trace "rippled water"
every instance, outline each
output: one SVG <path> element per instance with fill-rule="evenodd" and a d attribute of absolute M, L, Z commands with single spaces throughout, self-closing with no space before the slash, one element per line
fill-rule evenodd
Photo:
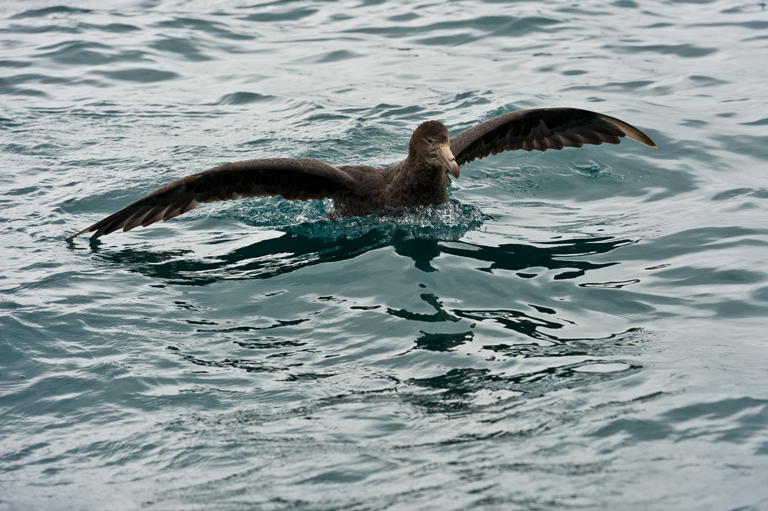
<path fill-rule="evenodd" d="M 267 3 L 161 0 L 120 2 L 7 0 L 0 5 L 0 235 L 0 509 L 234 509 L 293 510 L 768 509 L 768 226 L 768 65 L 768 14 L 764 3 L 751 1 L 482 2 L 280 1 Z M 397 218 L 327 219 L 324 204 L 260 199 L 205 205 L 176 220 L 92 241 L 64 239 L 170 180 L 228 161 L 264 157 L 317 157 L 334 164 L 388 164 L 403 158 L 411 130 L 425 119 L 440 118 L 453 133 L 508 110 L 548 106 L 577 106 L 616 116 L 641 128 L 660 146 L 656 151 L 635 143 L 490 157 L 463 167 L 448 204 Z"/>

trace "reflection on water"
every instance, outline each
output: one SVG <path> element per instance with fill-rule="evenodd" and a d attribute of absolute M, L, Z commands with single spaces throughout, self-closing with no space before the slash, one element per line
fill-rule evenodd
<path fill-rule="evenodd" d="M 539 267 L 552 270 L 569 269 L 574 270 L 561 272 L 554 277 L 555 280 L 570 279 L 582 276 L 589 270 L 607 267 L 619 263 L 591 263 L 580 258 L 584 256 L 607 253 L 617 248 L 633 243 L 631 240 L 618 240 L 611 238 L 595 238 L 581 239 L 577 238 L 546 242 L 537 245 L 505 244 L 498 247 L 486 247 L 470 245 L 464 248 L 457 243 L 443 249 L 446 253 L 492 263 L 480 270 L 491 272 L 496 269 L 500 269 L 516 271 Z M 526 278 L 532 277 L 536 274 L 527 272 L 520 276 Z"/>
<path fill-rule="evenodd" d="M 324 346 L 315 335 L 323 316 L 353 316 L 360 325 L 386 317 L 396 318 L 409 330 L 416 328 L 410 340 L 403 339 L 393 357 L 412 357 L 422 353 L 445 354 L 465 351 L 473 357 L 466 362 L 495 362 L 505 369 L 481 368 L 452 369 L 439 377 L 392 379 L 390 390 L 407 383 L 417 388 L 441 389 L 443 397 L 432 397 L 435 406 L 446 399 L 453 408 L 465 396 L 463 407 L 472 407 L 480 390 L 506 393 L 506 400 L 529 394 L 541 395 L 548 389 L 576 386 L 598 379 L 623 377 L 640 369 L 637 364 L 604 365 L 605 370 L 582 370 L 609 358 L 613 363 L 630 356 L 634 346 L 643 342 L 644 332 L 635 327 L 598 338 L 580 338 L 554 334 L 568 331 L 575 321 L 566 317 L 571 313 L 540 305 L 528 304 L 529 310 L 447 307 L 437 294 L 423 291 L 418 297 L 432 312 L 415 311 L 378 304 L 362 305 L 332 296 L 317 296 L 313 310 L 289 318 L 249 324 L 247 316 L 239 320 L 238 324 L 225 326 L 208 316 L 198 314 L 185 322 L 195 326 L 196 336 L 215 336 L 245 351 L 216 349 L 219 359 L 179 343 L 168 348 L 199 370 L 228 368 L 253 373 L 276 373 L 291 382 L 335 376 L 336 370 L 304 372 L 302 367 L 315 365 L 325 358 L 338 356 L 335 346 Z M 312 236 L 291 231 L 216 255 L 196 257 L 192 250 L 142 251 L 135 249 L 102 249 L 100 243 L 91 244 L 93 253 L 103 263 L 162 281 L 165 285 L 206 286 L 224 280 L 272 279 L 316 265 L 353 260 L 389 247 L 395 255 L 411 260 L 414 268 L 428 275 L 437 272 L 436 261 L 447 255 L 487 275 L 502 270 L 510 271 L 525 282 L 534 282 L 543 272 L 554 271 L 546 280 L 565 282 L 620 263 L 604 257 L 614 250 L 634 244 L 634 240 L 605 237 L 565 237 L 542 243 L 505 243 L 495 247 L 457 240 L 455 225 L 449 231 L 426 233 L 413 229 L 414 219 L 400 220 L 369 218 L 374 223 L 367 232 L 358 232 L 360 219 L 352 219 L 351 231 L 344 234 L 344 221 L 317 220 L 319 226 L 306 223 L 300 229 L 312 231 Z M 509 361 L 537 358 L 539 366 L 536 371 L 506 367 Z M 620 289 L 623 285 L 588 284 L 578 286 Z M 515 335 L 489 335 L 497 326 Z M 452 325 L 449 331 L 441 331 L 441 324 Z M 269 296 L 282 300 L 280 291 Z M 272 332 L 270 337 L 259 336 L 267 331 Z"/>
<path fill-rule="evenodd" d="M 196 258 L 191 250 L 176 250 L 163 252 L 141 251 L 131 248 L 119 250 L 101 250 L 98 243 L 92 243 L 92 251 L 103 261 L 174 284 L 191 285 L 205 285 L 224 279 L 267 279 L 319 264 L 353 259 L 371 251 L 392 247 L 397 254 L 412 259 L 416 268 L 425 272 L 435 271 L 431 263 L 443 253 L 484 263 L 478 270 L 489 272 L 496 270 L 515 270 L 521 278 L 533 278 L 538 274 L 534 271 L 522 272 L 531 269 L 564 270 L 554 276 L 555 281 L 582 277 L 587 271 L 612 266 L 618 262 L 591 263 L 584 258 L 590 255 L 602 254 L 633 243 L 633 240 L 615 239 L 609 237 L 564 239 L 536 244 L 511 243 L 490 247 L 454 240 L 455 231 L 447 240 L 428 236 L 416 237 L 413 231 L 400 229 L 384 230 L 374 228 L 358 236 L 326 238 L 309 236 L 288 232 L 278 237 L 259 241 L 231 252 L 210 257 Z"/>
<path fill-rule="evenodd" d="M 357 301 L 331 295 L 307 297 L 309 307 L 304 313 L 279 290 L 266 295 L 264 304 L 253 308 L 258 317 L 241 316 L 235 323 L 229 318 L 225 324 L 186 301 L 176 305 L 195 314 L 185 322 L 194 328 L 194 338 L 210 346 L 201 350 L 199 342 L 174 342 L 167 348 L 197 372 L 231 370 L 277 376 L 281 382 L 315 381 L 341 376 L 348 351 L 358 335 L 380 337 L 395 320 L 397 332 L 387 353 L 406 367 L 421 357 L 437 357 L 430 377 L 399 376 L 397 368 L 389 372 L 374 395 L 396 392 L 429 412 L 469 410 L 482 404 L 542 396 L 552 391 L 630 376 L 641 369 L 640 364 L 628 362 L 648 337 L 642 329 L 634 327 L 599 337 L 580 337 L 567 334 L 579 320 L 570 309 L 559 310 L 550 306 L 528 304 L 525 309 L 448 306 L 436 292 L 423 291 L 417 296 L 424 307 L 392 307 L 383 302 L 360 305 Z M 543 243 L 508 243 L 491 247 L 447 237 L 417 235 L 406 229 L 372 229 L 359 236 L 314 237 L 289 232 L 220 254 L 197 258 L 191 250 L 141 251 L 134 249 L 108 250 L 93 246 L 95 256 L 104 264 L 160 280 L 169 285 L 207 286 L 225 280 L 275 279 L 314 265 L 354 260 L 389 247 L 397 257 L 408 259 L 417 271 L 429 276 L 439 271 L 441 257 L 451 257 L 454 265 L 466 266 L 487 275 L 505 269 L 524 283 L 568 281 L 620 263 L 607 257 L 614 250 L 634 244 L 634 240 L 605 237 L 566 237 Z M 327 341 L 322 332 L 338 322 L 329 318 L 346 318 L 347 331 L 337 331 L 338 342 Z M 442 356 L 465 355 L 464 367 L 437 370 Z M 369 399 L 369 390 L 346 390 L 347 398 Z M 371 355 L 360 354 L 351 358 L 373 360 Z M 273 319 L 277 310 L 285 319 Z M 535 361 L 535 367 L 525 364 L 525 360 Z M 542 276 L 551 269 L 555 274 Z"/>

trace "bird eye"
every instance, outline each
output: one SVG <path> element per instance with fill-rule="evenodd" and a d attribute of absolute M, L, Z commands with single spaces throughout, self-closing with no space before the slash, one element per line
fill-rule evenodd
<path fill-rule="evenodd" d="M 429 144 L 433 143 L 433 139 L 429 138 L 424 139 L 429 143 L 431 143 Z"/>

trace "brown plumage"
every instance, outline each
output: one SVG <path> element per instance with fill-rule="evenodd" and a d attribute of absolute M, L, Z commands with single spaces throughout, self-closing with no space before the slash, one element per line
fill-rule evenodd
<path fill-rule="evenodd" d="M 385 168 L 362 166 L 332 166 L 319 160 L 307 158 L 282 158 L 249 160 L 225 164 L 180 179 L 161 187 L 142 198 L 69 238 L 74 238 L 85 233 L 94 232 L 93 239 L 120 229 L 127 231 L 138 226 L 146 226 L 160 220 L 168 220 L 193 209 L 200 203 L 229 200 L 245 197 L 279 196 L 287 200 L 332 199 L 337 210 L 344 215 L 361 216 L 373 210 L 394 210 L 398 208 L 441 204 L 447 200 L 448 172 L 458 179 L 460 166 L 477 159 L 504 151 L 520 149 L 528 151 L 580 147 L 586 144 L 618 143 L 625 136 L 651 147 L 657 146 L 638 129 L 613 117 L 584 110 L 569 108 L 552 108 L 510 112 L 474 126 L 450 138 L 446 127 L 438 121 L 426 121 L 415 130 L 410 140 L 407 159 Z"/>

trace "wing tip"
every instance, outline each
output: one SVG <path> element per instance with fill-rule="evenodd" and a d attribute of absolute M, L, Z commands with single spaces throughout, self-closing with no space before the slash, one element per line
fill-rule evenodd
<path fill-rule="evenodd" d="M 112 231 L 105 233 L 102 226 L 99 225 L 105 221 L 101 221 L 96 224 L 92 225 L 85 229 L 77 233 L 66 238 L 66 241 L 72 241 L 79 236 L 89 233 L 94 233 L 90 238 L 91 240 L 96 239 Z"/>
<path fill-rule="evenodd" d="M 92 228 L 90 227 L 73 235 L 66 238 L 66 241 L 71 241 L 75 239 L 77 237 L 83 234 L 85 234 L 89 232 L 92 232 Z"/>
<path fill-rule="evenodd" d="M 639 130 L 635 129 L 635 131 L 625 131 L 627 137 L 643 144 L 654 149 L 658 149 L 658 147 L 649 137 Z"/>
<path fill-rule="evenodd" d="M 627 123 L 616 118 L 603 114 L 597 114 L 598 118 L 612 125 L 620 130 L 627 137 L 651 148 L 657 149 L 658 147 L 648 136 L 638 129 Z"/>

